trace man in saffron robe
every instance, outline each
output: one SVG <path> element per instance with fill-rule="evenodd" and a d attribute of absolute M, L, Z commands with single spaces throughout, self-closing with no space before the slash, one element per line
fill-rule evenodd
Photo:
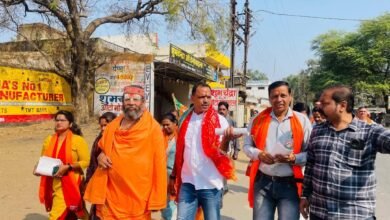
<path fill-rule="evenodd" d="M 177 184 L 178 215 L 177 220 L 185 220 L 194 219 L 198 206 L 202 207 L 205 220 L 220 220 L 220 208 L 222 196 L 223 179 L 235 179 L 233 164 L 226 152 L 228 149 L 229 143 L 232 139 L 238 137 L 233 135 L 232 131 L 232 127 L 229 127 L 227 120 L 211 107 L 211 89 L 209 85 L 201 82 L 195 85 L 192 90 L 191 100 L 194 106 L 182 115 L 176 148 L 176 155 L 174 168 L 170 176 L 169 187 L 169 191 L 174 195 L 176 194 L 175 183 Z M 215 134 L 215 128 L 219 128 L 226 129 L 223 138 Z"/>
<path fill-rule="evenodd" d="M 306 149 L 312 126 L 307 116 L 301 113 L 293 111 L 289 107 L 291 100 L 291 90 L 288 83 L 283 81 L 276 81 L 268 87 L 269 97 L 272 107 L 264 110 L 249 123 L 248 130 L 252 136 L 245 137 L 244 150 L 245 154 L 253 161 L 250 171 L 250 183 L 248 197 L 250 205 L 253 209 L 253 219 L 260 220 L 274 220 L 276 207 L 278 211 L 278 218 L 281 220 L 299 220 L 299 193 L 302 183 L 303 177 L 301 168 L 306 163 Z"/>
<path fill-rule="evenodd" d="M 144 220 L 151 219 L 151 211 L 160 210 L 166 207 L 167 195 L 166 155 L 164 143 L 164 138 L 159 124 L 145 108 L 144 91 L 142 87 L 136 86 L 129 86 L 124 88 L 123 101 L 123 114 L 119 116 L 107 126 L 99 143 L 102 153 L 98 156 L 98 161 L 100 169 L 97 169 L 88 184 L 84 198 L 93 204 L 96 204 L 96 213 L 99 218 L 104 219 L 121 219 Z"/>

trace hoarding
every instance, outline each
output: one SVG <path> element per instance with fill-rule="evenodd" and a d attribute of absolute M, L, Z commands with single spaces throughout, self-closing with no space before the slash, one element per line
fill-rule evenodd
<path fill-rule="evenodd" d="M 228 103 L 229 105 L 229 111 L 236 111 L 238 103 L 238 89 L 236 88 L 225 88 L 223 89 L 213 89 L 211 90 L 212 100 L 212 106 L 216 109 L 218 108 L 218 104 L 220 101 L 224 101 Z"/>
<path fill-rule="evenodd" d="M 145 103 L 147 108 L 152 112 L 153 102 L 153 85 L 154 77 L 152 60 L 153 62 L 153 57 L 149 55 L 140 55 L 127 54 L 113 57 L 105 65 L 98 69 L 95 75 L 94 109 L 95 114 L 100 115 L 108 111 L 120 114 L 122 110 L 122 103 L 123 87 L 130 85 L 138 85 L 143 87 L 145 91 Z"/>
<path fill-rule="evenodd" d="M 71 90 L 69 84 L 61 77 L 54 73 L 7 67 L 0 67 L 0 123 L 23 122 L 39 121 L 41 120 L 50 119 L 59 109 L 72 110 L 71 95 Z"/>

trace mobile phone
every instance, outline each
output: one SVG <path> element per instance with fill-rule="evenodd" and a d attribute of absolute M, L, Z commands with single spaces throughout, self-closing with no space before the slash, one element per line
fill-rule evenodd
<path fill-rule="evenodd" d="M 59 166 L 55 166 L 54 168 L 53 166 L 52 176 L 53 176 L 58 172 L 59 168 Z"/>

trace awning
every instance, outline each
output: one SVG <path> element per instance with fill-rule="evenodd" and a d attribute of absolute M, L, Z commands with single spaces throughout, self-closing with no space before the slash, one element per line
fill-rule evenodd
<path fill-rule="evenodd" d="M 215 67 L 219 67 L 219 69 L 230 69 L 231 64 L 230 63 L 230 58 L 225 55 L 222 53 L 212 48 L 211 46 L 207 45 L 206 52 L 206 56 L 205 58 L 206 62 L 210 64 Z"/>
<path fill-rule="evenodd" d="M 167 62 L 158 61 L 154 61 L 154 73 L 160 75 L 165 76 L 176 79 L 180 79 L 185 81 L 198 82 L 202 80 L 205 80 L 206 78 L 205 76 L 188 70 L 176 64 Z"/>
<path fill-rule="evenodd" d="M 206 84 L 211 85 L 209 86 L 213 89 L 220 89 L 225 88 L 225 85 L 217 82 L 209 82 Z"/>

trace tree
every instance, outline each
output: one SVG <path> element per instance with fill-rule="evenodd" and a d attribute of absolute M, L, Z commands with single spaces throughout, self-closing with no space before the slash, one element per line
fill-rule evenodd
<path fill-rule="evenodd" d="M 294 100 L 294 102 L 302 102 L 308 104 L 309 104 L 309 102 L 313 101 L 316 94 L 315 93 L 311 91 L 310 76 L 314 74 L 317 70 L 318 66 L 318 63 L 314 60 L 309 60 L 307 63 L 307 67 L 305 70 L 301 70 L 299 74 L 295 75 L 291 75 L 285 78 L 284 80 L 288 82 L 290 87 L 291 87 L 292 93 Z"/>
<path fill-rule="evenodd" d="M 390 15 L 389 13 L 372 20 L 362 22 L 357 32 L 347 33 L 332 31 L 325 34 L 321 35 L 314 40 L 312 46 L 319 58 L 319 66 L 318 71 L 311 76 L 310 83 L 312 91 L 320 91 L 325 87 L 331 84 L 342 83 L 351 86 L 356 94 L 370 94 L 373 96 L 381 96 L 383 98 L 390 93 Z"/>
<path fill-rule="evenodd" d="M 268 78 L 266 74 L 257 70 L 248 69 L 247 74 L 247 75 L 250 79 L 251 80 L 268 80 Z"/>
<path fill-rule="evenodd" d="M 87 122 L 90 116 L 89 106 L 86 101 L 88 94 L 93 88 L 94 71 L 105 62 L 96 55 L 91 37 L 98 27 L 109 24 L 123 24 L 128 31 L 140 27 L 147 32 L 153 18 L 157 15 L 163 15 L 168 26 L 176 28 L 182 26 L 189 31 L 191 37 L 205 40 L 215 46 L 221 36 L 227 36 L 224 28 L 228 22 L 226 12 L 220 8 L 216 1 L 178 0 L 121 1 L 81 0 L 0 0 L 1 25 L 9 24 L 6 28 L 15 30 L 28 19 L 27 15 L 39 15 L 45 23 L 64 30 L 70 43 L 64 52 L 69 54 L 63 57 L 69 57 L 68 62 L 62 62 L 54 61 L 56 67 L 55 72 L 64 77 L 71 85 L 72 95 L 77 121 L 83 123 Z M 50 59 L 56 59 L 52 56 L 46 56 Z"/>

